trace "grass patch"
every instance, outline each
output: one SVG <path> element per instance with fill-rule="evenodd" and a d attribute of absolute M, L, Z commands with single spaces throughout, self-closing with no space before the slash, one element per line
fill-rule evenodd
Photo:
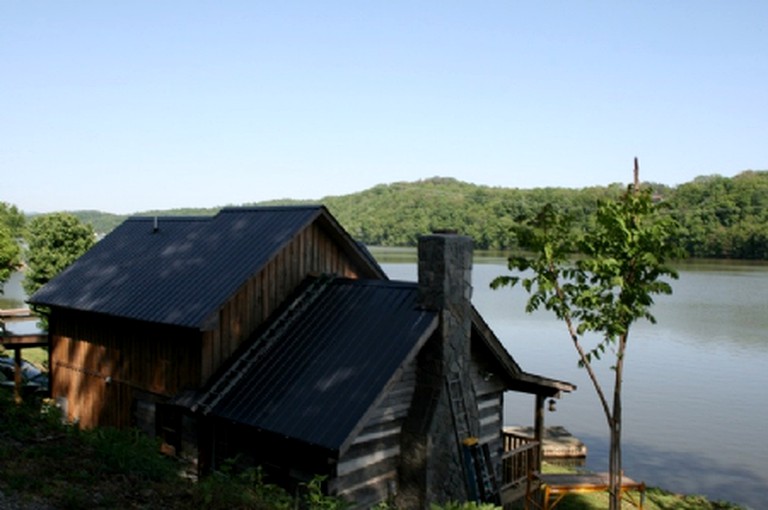
<path fill-rule="evenodd" d="M 47 348 L 39 347 L 34 347 L 32 348 L 25 348 L 23 351 L 23 359 L 38 367 L 39 369 L 47 371 L 48 369 L 49 356 Z M 0 356 L 5 357 L 13 357 L 13 351 L 3 348 L 5 347 L 0 343 Z"/>
<path fill-rule="evenodd" d="M 13 498 L 21 501 L 42 502 L 54 508 L 95 508 L 165 508 L 174 509 L 189 508 L 190 484 L 180 479 L 176 474 L 180 467 L 176 461 L 160 454 L 154 441 L 135 432 L 119 433 L 113 430 L 84 431 L 63 424 L 59 412 L 40 399 L 32 398 L 17 406 L 6 393 L 1 393 L 0 401 L 0 489 L 8 499 Z"/>
<path fill-rule="evenodd" d="M 717 501 L 711 501 L 702 496 L 677 494 L 657 488 L 648 488 L 645 493 L 644 510 L 744 510 L 741 506 L 727 502 Z M 563 497 L 556 507 L 559 510 L 609 510 L 609 498 L 607 493 L 585 493 L 583 494 L 569 494 Z M 545 462 L 542 467 L 542 473 L 574 473 L 583 472 L 583 469 L 547 463 Z M 640 493 L 632 491 L 628 493 L 636 502 L 640 502 Z M 623 501 L 622 509 L 632 509 L 637 508 L 628 501 Z M 521 509 L 525 506 L 521 503 L 515 506 L 515 510 Z"/>
<path fill-rule="evenodd" d="M 649 488 L 646 492 L 643 510 L 740 510 L 744 507 L 726 502 L 711 501 L 702 496 L 676 494 L 656 488 Z M 609 507 L 608 494 L 591 493 L 589 494 L 568 494 L 557 505 L 557 510 L 607 510 Z M 632 509 L 637 508 L 625 500 L 622 506 L 623 509 Z M 640 493 L 630 493 L 635 501 L 639 501 Z"/>
<path fill-rule="evenodd" d="M 131 476 L 142 480 L 165 481 L 173 479 L 177 474 L 178 466 L 168 458 L 159 454 L 160 448 L 160 441 L 149 437 L 135 429 L 123 431 L 112 428 L 100 428 L 83 435 L 84 443 L 92 449 L 94 455 L 102 460 L 97 467 L 100 476 L 120 475 Z"/>
<path fill-rule="evenodd" d="M 48 368 L 49 357 L 48 352 L 46 348 L 38 347 L 30 348 L 24 349 L 23 353 L 24 359 L 25 359 L 40 368 L 47 370 Z"/>
<path fill-rule="evenodd" d="M 277 486 L 265 483 L 260 470 L 251 468 L 238 473 L 230 465 L 196 483 L 180 475 L 186 465 L 160 453 L 159 442 L 135 430 L 121 430 L 106 428 L 85 431 L 63 424 L 58 410 L 39 398 L 31 398 L 16 406 L 9 394 L 1 393 L 0 398 L 0 489 L 5 499 L 26 502 L 59 509 L 155 509 L 179 510 L 192 508 L 221 509 L 290 510 L 298 508 L 334 510 L 346 508 L 346 504 L 340 500 L 322 494 L 322 479 L 308 483 L 300 495 L 293 497 Z"/>

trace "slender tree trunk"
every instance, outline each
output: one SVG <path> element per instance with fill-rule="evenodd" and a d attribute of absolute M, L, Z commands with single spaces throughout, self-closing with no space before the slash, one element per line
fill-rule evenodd
<path fill-rule="evenodd" d="M 612 417 L 610 421 L 609 484 L 610 499 L 609 502 L 609 510 L 620 510 L 622 505 L 621 490 L 621 484 L 623 475 L 622 462 L 621 437 L 622 419 L 622 398 L 623 364 L 627 341 L 627 333 L 620 336 L 615 369 L 615 376 Z"/>
<path fill-rule="evenodd" d="M 612 414 L 606 397 L 590 361 L 579 340 L 575 324 L 573 322 L 570 314 L 566 313 L 563 317 L 574 346 L 598 396 L 599 401 L 603 410 L 610 429 L 611 425 Z M 558 281 L 555 285 L 555 291 L 559 299 L 565 302 L 565 296 L 562 288 L 559 283 L 559 277 Z M 550 271 L 556 272 L 554 265 L 550 264 Z"/>
<path fill-rule="evenodd" d="M 609 510 L 621 510 L 621 450 L 620 445 L 621 437 L 620 433 L 621 419 L 621 385 L 623 366 L 623 353 L 626 343 L 626 334 L 622 336 L 619 342 L 619 352 L 616 366 L 613 402 L 613 410 L 611 409 L 590 361 L 580 342 L 576 329 L 569 314 L 565 314 L 563 318 L 566 324 L 574 345 L 595 389 L 604 412 L 610 433 L 609 462 Z M 560 299 L 565 300 L 563 291 L 558 282 L 555 286 L 555 291 Z M 551 270 L 555 269 L 550 265 Z"/>
<path fill-rule="evenodd" d="M 621 453 L 620 449 L 621 441 L 621 410 L 620 395 L 616 390 L 614 393 L 614 400 L 613 419 L 611 420 L 610 435 L 609 474 L 609 492 L 610 496 L 609 505 L 609 510 L 621 510 Z M 619 384 L 618 379 L 619 375 L 617 371 L 617 385 Z"/>

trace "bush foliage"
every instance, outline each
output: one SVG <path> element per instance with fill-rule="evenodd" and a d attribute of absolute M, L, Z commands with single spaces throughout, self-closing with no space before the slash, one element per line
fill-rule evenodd
<path fill-rule="evenodd" d="M 14 502 L 9 508 L 24 507 L 70 509 L 157 509 L 177 510 L 193 508 L 259 510 L 340 510 L 348 507 L 346 502 L 322 494 L 323 478 L 315 478 L 296 495 L 291 495 L 282 489 L 266 482 L 260 469 L 254 468 L 236 472 L 234 462 L 225 464 L 222 470 L 195 483 L 179 475 L 184 467 L 177 460 L 161 455 L 156 441 L 135 431 L 120 431 L 112 429 L 85 431 L 63 424 L 58 409 L 46 401 L 34 400 L 16 406 L 7 393 L 0 393 L 0 507 L 5 501 Z M 700 496 L 682 496 L 655 489 L 648 489 L 646 510 L 694 509 L 711 510 L 739 510 L 738 506 L 723 502 L 711 502 Z M 574 495 L 565 499 L 558 507 L 564 510 L 602 510 L 607 508 L 607 497 L 598 494 L 585 497 Z M 496 510 L 492 504 L 448 502 L 431 505 L 431 510 Z M 375 509 L 386 510 L 395 508 L 381 503 Z"/>

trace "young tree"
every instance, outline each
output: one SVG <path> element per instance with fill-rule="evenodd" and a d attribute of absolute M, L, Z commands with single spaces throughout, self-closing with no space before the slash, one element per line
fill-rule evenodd
<path fill-rule="evenodd" d="M 31 295 L 60 272 L 76 260 L 95 243 L 95 236 L 92 227 L 79 221 L 75 216 L 67 213 L 55 213 L 47 215 L 38 216 L 31 220 L 27 230 L 27 269 L 23 283 L 24 290 Z"/>
<path fill-rule="evenodd" d="M 640 190 L 637 175 L 637 160 L 635 160 L 635 181 L 619 199 L 599 202 L 591 229 L 575 233 L 566 217 L 549 204 L 515 231 L 521 247 L 530 251 L 530 256 L 513 257 L 509 258 L 509 269 L 524 275 L 498 277 L 491 284 L 493 288 L 520 284 L 530 294 L 525 310 L 531 312 L 543 306 L 564 322 L 579 358 L 579 364 L 586 370 L 600 401 L 610 432 L 609 474 L 610 480 L 610 510 L 621 509 L 622 455 L 621 450 L 622 410 L 622 383 L 630 326 L 640 319 L 655 320 L 650 311 L 655 294 L 671 294 L 672 288 L 664 277 L 677 279 L 677 272 L 666 264 L 681 255 L 674 242 L 677 226 L 670 216 L 661 214 L 657 205 L 652 202 L 651 190 Z M 608 351 L 614 353 L 612 402 L 608 400 L 592 364 Z"/>
<path fill-rule="evenodd" d="M 4 202 L 0 202 L 0 294 L 2 294 L 3 285 L 7 282 L 13 272 L 19 268 L 21 263 L 21 251 L 18 241 L 22 234 L 24 223 L 24 218 L 23 214 L 19 212 L 17 208 Z"/>

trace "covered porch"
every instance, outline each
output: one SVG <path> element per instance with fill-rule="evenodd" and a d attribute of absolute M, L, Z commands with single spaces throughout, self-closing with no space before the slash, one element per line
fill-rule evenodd
<path fill-rule="evenodd" d="M 523 434 L 512 428 L 502 429 L 503 449 L 501 471 L 501 481 L 499 485 L 500 500 L 503 506 L 525 498 L 529 494 L 538 488 L 537 474 L 541 472 L 542 466 L 545 431 L 545 412 L 548 400 L 560 397 L 563 392 L 571 392 L 576 389 L 576 385 L 521 372 L 512 391 L 534 394 L 533 435 Z"/>

